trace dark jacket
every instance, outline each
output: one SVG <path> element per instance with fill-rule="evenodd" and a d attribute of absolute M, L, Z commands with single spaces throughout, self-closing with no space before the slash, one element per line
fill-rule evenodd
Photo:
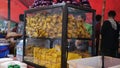
<path fill-rule="evenodd" d="M 117 24 L 117 30 L 115 30 L 111 27 L 113 26 L 111 24 L 108 20 L 104 22 L 102 27 L 101 30 L 102 39 L 101 40 L 101 49 L 104 50 L 117 50 L 119 45 L 119 39 L 118 41 L 119 33 L 120 29 L 118 23 Z"/>

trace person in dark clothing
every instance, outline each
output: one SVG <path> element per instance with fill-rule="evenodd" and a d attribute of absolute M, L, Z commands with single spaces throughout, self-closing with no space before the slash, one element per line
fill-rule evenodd
<path fill-rule="evenodd" d="M 117 51 L 118 51 L 119 43 L 118 36 L 119 38 L 119 32 L 120 30 L 118 24 L 115 20 L 114 17 L 115 19 L 116 13 L 114 10 L 112 10 L 108 12 L 108 20 L 104 21 L 104 22 L 101 29 L 101 38 L 102 36 L 101 43 L 101 50 L 103 55 L 107 56 L 116 57 Z"/>
<path fill-rule="evenodd" d="M 120 57 L 120 29 L 119 31 L 119 44 L 118 53 L 119 54 L 117 55 L 119 59 Z M 120 27 L 120 20 L 119 22 L 119 29 Z"/>
<path fill-rule="evenodd" d="M 18 28 L 18 24 L 16 22 L 14 29 L 13 27 L 12 32 L 17 32 Z"/>
<path fill-rule="evenodd" d="M 99 49 L 99 43 L 100 37 L 99 39 L 100 35 L 101 25 L 101 20 L 102 16 L 100 15 L 96 15 L 96 23 L 97 23 L 95 27 L 95 32 L 96 44 L 95 43 L 96 47 L 96 55 L 98 55 Z"/>

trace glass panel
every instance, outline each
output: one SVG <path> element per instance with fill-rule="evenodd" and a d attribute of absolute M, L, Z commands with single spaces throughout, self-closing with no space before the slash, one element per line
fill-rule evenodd
<path fill-rule="evenodd" d="M 60 7 L 57 8 L 55 8 L 43 10 L 35 12 L 31 14 L 27 14 L 26 21 L 27 19 L 26 28 L 26 33 L 28 37 L 27 38 L 27 43 L 25 47 L 25 55 L 24 59 L 27 61 L 32 62 L 39 65 L 44 66 L 48 68 L 60 68 L 61 58 L 61 45 L 57 44 L 59 43 L 53 43 L 55 44 L 51 43 L 60 38 L 61 38 L 62 30 L 62 8 Z M 52 47 L 54 48 L 51 48 Z"/>
<path fill-rule="evenodd" d="M 67 39 L 69 40 L 68 43 L 69 43 L 68 47 L 68 60 L 72 60 L 71 59 L 69 56 L 69 55 L 73 54 L 77 56 L 73 56 L 76 57 L 72 59 L 76 59 L 77 59 L 89 57 L 91 56 L 91 53 L 92 49 L 91 51 L 92 46 L 91 48 L 92 42 L 92 40 L 83 40 L 71 39 Z"/>
<path fill-rule="evenodd" d="M 43 10 L 42 11 L 34 13 L 35 14 L 31 14 L 27 15 L 27 19 L 26 17 L 27 21 L 27 27 L 26 25 L 27 35 L 30 37 L 40 38 L 38 37 L 42 38 L 40 37 L 47 38 L 61 38 L 62 26 L 62 12 L 61 8 L 57 8 L 53 9 Z"/>
<path fill-rule="evenodd" d="M 87 39 L 92 37 L 92 13 L 91 12 L 87 12 L 83 10 L 82 10 L 71 8 L 69 6 L 68 11 L 68 38 L 82 38 Z"/>
<path fill-rule="evenodd" d="M 27 42 L 25 46 L 25 55 L 24 59 L 27 61 L 32 62 L 39 65 L 44 66 L 48 68 L 60 68 L 61 62 L 61 45 L 62 27 L 62 20 L 63 10 L 61 7 L 57 7 L 57 8 L 48 9 L 34 12 L 32 13 L 27 14 L 26 20 L 27 20 L 26 26 Z M 88 12 L 83 10 L 76 9 L 69 7 L 68 8 L 68 35 L 68 47 L 67 52 L 68 50 L 67 58 L 68 60 L 79 59 L 85 57 L 89 57 L 91 52 L 91 46 L 89 45 L 92 45 L 92 40 L 90 40 L 92 37 L 93 32 L 92 29 L 92 12 Z"/>
<path fill-rule="evenodd" d="M 77 58 L 76 59 L 80 58 L 81 56 L 81 58 L 90 57 L 91 55 L 91 50 L 92 40 L 90 40 L 92 37 L 93 32 L 92 29 L 92 22 L 93 24 L 92 19 L 92 12 L 88 12 L 84 10 L 77 9 L 70 7 L 68 7 L 68 29 L 67 27 L 68 31 L 68 39 L 69 37 L 68 42 L 69 43 L 68 46 L 68 60 L 72 60 L 71 59 L 69 56 L 71 55 L 75 55 L 73 56 Z"/>

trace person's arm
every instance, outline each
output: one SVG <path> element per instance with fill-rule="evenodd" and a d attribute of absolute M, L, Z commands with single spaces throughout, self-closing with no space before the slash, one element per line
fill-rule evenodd
<path fill-rule="evenodd" d="M 11 38 L 21 37 L 22 35 L 23 34 L 19 34 L 15 32 L 9 32 L 8 34 L 7 32 L 6 39 Z"/>

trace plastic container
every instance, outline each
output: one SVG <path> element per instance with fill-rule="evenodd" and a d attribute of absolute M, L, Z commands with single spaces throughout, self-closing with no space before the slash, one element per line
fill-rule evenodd
<path fill-rule="evenodd" d="M 102 57 L 101 56 L 98 56 L 94 57 L 87 58 L 72 60 L 68 61 L 69 67 L 69 68 L 102 68 Z M 104 67 L 107 68 L 120 68 L 119 66 L 120 64 L 120 59 L 116 58 L 112 58 L 112 57 L 105 56 L 104 59 Z M 84 66 L 85 67 L 83 67 L 83 66 Z"/>
<path fill-rule="evenodd" d="M 0 38 L 5 38 L 5 36 L 1 34 L 0 33 Z"/>
<path fill-rule="evenodd" d="M 16 59 L 19 61 L 23 61 L 23 40 L 20 40 L 20 41 L 17 46 L 16 49 Z"/>
<path fill-rule="evenodd" d="M 120 68 L 120 65 L 116 65 L 118 66 L 108 67 L 111 68 Z"/>
<path fill-rule="evenodd" d="M 0 58 L 6 57 L 9 53 L 9 43 L 4 39 L 0 39 Z"/>

